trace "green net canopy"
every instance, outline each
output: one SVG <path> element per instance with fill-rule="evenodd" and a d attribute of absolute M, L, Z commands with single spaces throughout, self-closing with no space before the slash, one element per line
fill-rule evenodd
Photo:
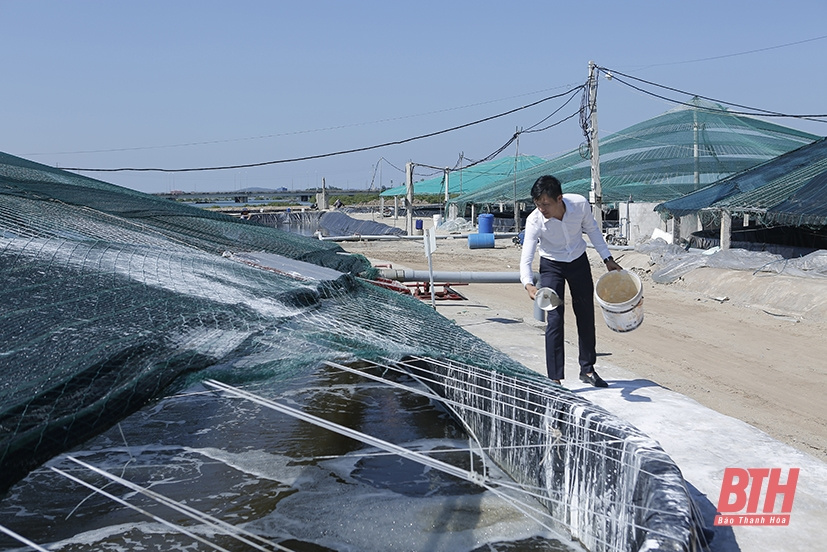
<path fill-rule="evenodd" d="M 776 224 L 796 226 L 827 226 L 827 137 L 747 170 L 724 179 L 699 191 L 658 205 L 655 209 L 664 215 L 683 216 L 705 210 L 712 210 L 754 215 L 764 224 Z"/>
<path fill-rule="evenodd" d="M 599 140 L 600 171 L 603 203 L 610 204 L 632 200 L 639 202 L 659 202 L 671 200 L 704 187 L 725 177 L 744 170 L 816 140 L 818 136 L 754 118 L 731 114 L 721 105 L 695 98 L 686 106 L 680 106 L 659 116 L 637 124 Z M 564 191 L 588 196 L 591 186 L 591 164 L 587 151 L 575 150 L 519 173 L 515 179 L 502 180 L 482 189 L 464 194 L 452 200 L 459 205 L 519 202 L 530 202 L 530 189 L 536 179 L 545 174 L 555 175 L 562 183 Z"/>
<path fill-rule="evenodd" d="M 540 157 L 520 155 L 515 157 L 507 157 L 477 164 L 463 169 L 450 171 L 448 178 L 448 194 L 457 194 L 470 193 L 487 187 L 494 183 L 513 176 L 515 172 L 521 172 L 542 164 L 546 161 Z M 445 174 L 440 176 L 414 183 L 413 188 L 414 195 L 439 194 L 445 194 Z M 403 196 L 407 193 L 405 185 L 387 189 L 379 195 L 386 197 Z"/>
<path fill-rule="evenodd" d="M 400 357 L 411 354 L 461 358 L 512 371 L 528 371 L 416 300 L 368 283 L 374 272 L 366 258 L 349 254 L 337 245 L 140 193 L 0 153 L 0 489 L 0 493 L 40 463 L 99 432 L 188 377 L 221 377 L 226 381 L 246 381 L 288 373 L 297 366 L 316 365 L 327 359 Z"/>
<path fill-rule="evenodd" d="M 0 498 L 6 523 L 23 524 L 50 547 L 63 547 L 62 534 L 87 549 L 111 536 L 120 547 L 162 550 L 192 548 L 191 531 L 176 523 L 165 533 L 155 517 L 135 538 L 136 521 L 125 510 L 144 503 L 144 486 L 163 508 L 187 505 L 164 515 L 193 514 L 208 542 L 274 524 L 277 540 L 330 550 L 316 535 L 300 541 L 280 529 L 306 526 L 308 510 L 320 510 L 318 477 L 350 488 L 360 481 L 369 483 L 369 502 L 384 509 L 382 482 L 363 474 L 377 456 L 404 482 L 422 472 L 428 500 L 433 492 L 430 468 L 437 460 L 421 453 L 422 442 L 460 430 L 437 426 L 430 439 L 408 432 L 400 404 L 416 411 L 433 400 L 444 408 L 433 421 L 456 415 L 469 437 L 460 441 L 465 453 L 484 452 L 525 487 L 531 508 L 505 512 L 510 517 L 547 512 L 548 525 L 561 526 L 592 550 L 696 549 L 701 536 L 700 518 L 679 469 L 654 440 L 579 395 L 554 384 L 469 333 L 419 300 L 384 288 L 366 258 L 349 254 L 335 244 L 139 193 L 7 155 L 0 155 Z M 373 538 L 376 514 L 349 501 L 341 510 Z M 481 486 L 488 471 L 455 466 L 449 471 Z M 331 440 L 307 431 L 306 421 L 314 420 L 318 427 L 337 430 Z M 410 471 L 398 460 L 418 458 L 429 471 Z M 108 494 L 111 504 L 92 499 L 88 487 Z M 55 467 L 86 466 L 81 478 Z M 118 488 L 99 480 L 115 468 Z M 218 523 L 207 526 L 199 507 L 206 508 Z M 331 403 L 325 417 L 311 414 L 322 403 Z M 422 532 L 432 550 L 434 523 Z M 270 409 L 291 413 L 292 419 L 270 416 Z M 345 423 L 356 422 L 375 434 L 364 434 Z M 156 489 L 182 493 L 180 503 Z M 7 548 L 11 533 L 3 532 L 0 547 Z M 452 494 L 447 504 L 455 511 L 458 499 Z M 338 473 L 331 465 L 351 466 Z M 345 459 L 351 450 L 360 460 Z"/>

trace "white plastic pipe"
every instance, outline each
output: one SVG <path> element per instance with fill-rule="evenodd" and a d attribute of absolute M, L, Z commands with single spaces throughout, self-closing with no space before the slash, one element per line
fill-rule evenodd
<path fill-rule="evenodd" d="M 457 271 L 433 271 L 433 277 L 435 281 L 455 283 L 520 283 L 520 276 L 519 272 L 479 272 Z M 429 271 L 404 269 L 380 269 L 380 275 L 385 278 L 402 282 L 416 282 L 429 281 L 430 278 Z"/>
<path fill-rule="evenodd" d="M 340 236 L 323 236 L 317 234 L 317 238 L 321 241 L 379 241 L 384 240 L 388 241 L 399 240 L 424 240 L 422 235 L 413 236 L 396 234 L 378 235 L 366 235 L 356 234 Z M 463 233 L 461 234 L 438 234 L 434 237 L 439 240 L 446 239 L 467 239 L 470 233 Z M 504 232 L 502 233 L 494 233 L 495 239 L 503 239 L 516 237 L 519 234 L 510 232 Z"/>

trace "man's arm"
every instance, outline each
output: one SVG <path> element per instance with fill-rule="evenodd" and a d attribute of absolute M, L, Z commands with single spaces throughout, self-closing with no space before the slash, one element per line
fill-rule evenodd
<path fill-rule="evenodd" d="M 600 228 L 590 209 L 584 215 L 582 226 L 583 232 L 588 236 L 591 243 L 600 256 L 609 271 L 616 270 L 622 270 L 622 268 L 613 258 Z"/>
<path fill-rule="evenodd" d="M 529 296 L 533 301 L 537 289 L 534 284 L 534 274 L 532 266 L 538 243 L 538 229 L 535 224 L 532 224 L 531 220 L 527 219 L 520 261 L 520 279 L 525 289 L 529 292 Z"/>

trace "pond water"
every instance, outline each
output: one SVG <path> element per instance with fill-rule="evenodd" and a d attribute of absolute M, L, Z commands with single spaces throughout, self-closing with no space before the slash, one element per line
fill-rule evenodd
<path fill-rule="evenodd" d="M 270 543 L 260 549 L 316 551 L 556 551 L 571 550 L 565 539 L 522 513 L 514 504 L 527 502 L 522 492 L 508 489 L 509 479 L 488 463 L 488 479 L 494 485 L 503 484 L 497 492 L 267 408 L 196 384 L 173 396 L 152 403 L 102 435 L 30 474 L 0 502 L 0 524 L 42 545 L 68 552 L 95 550 L 207 550 L 211 547 L 158 521 L 172 522 L 226 551 L 255 549 L 85 468 L 69 459 L 76 459 L 223 520 Z M 341 425 L 468 470 L 482 470 L 483 458 L 469 452 L 469 436 L 439 404 L 405 390 L 325 366 L 242 384 L 249 391 Z M 158 518 L 152 519 L 76 483 L 50 467 L 91 483 Z M 0 549 L 14 549 L 15 541 L 0 534 Z M 400 384 L 417 385 L 405 376 L 394 376 Z"/>

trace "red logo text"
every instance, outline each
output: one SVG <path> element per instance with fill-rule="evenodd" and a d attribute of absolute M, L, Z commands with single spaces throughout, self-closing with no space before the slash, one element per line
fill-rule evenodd
<path fill-rule="evenodd" d="M 747 525 L 773 525 L 786 526 L 789 522 L 800 468 L 790 468 L 782 483 L 782 468 L 725 468 L 714 525 L 718 526 Z"/>

